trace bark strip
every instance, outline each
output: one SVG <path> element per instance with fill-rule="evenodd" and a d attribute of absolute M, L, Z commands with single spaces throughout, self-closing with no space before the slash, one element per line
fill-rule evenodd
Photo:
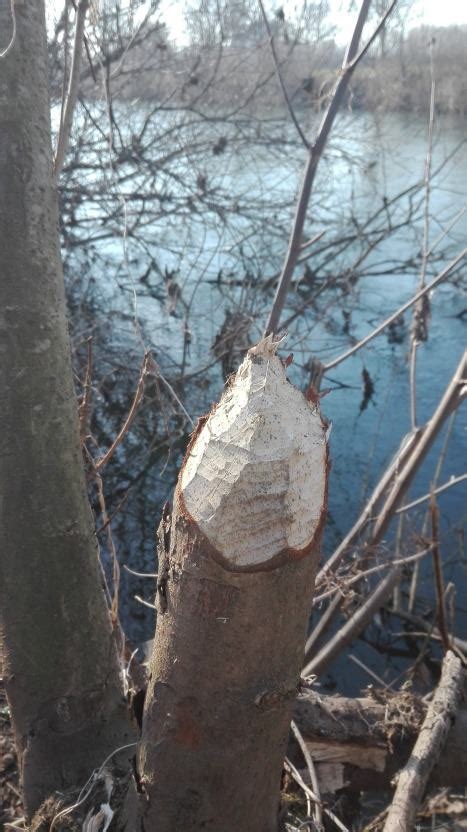
<path fill-rule="evenodd" d="M 327 459 L 325 432 L 318 408 L 288 382 L 271 338 L 267 338 L 250 351 L 217 407 L 197 429 L 187 452 L 178 481 L 170 527 L 166 517 L 160 536 L 163 550 L 158 577 L 159 614 L 138 759 L 138 816 L 143 828 L 167 832 L 203 830 L 230 832 L 272 832 L 277 829 L 280 778 L 303 655 L 306 627 L 326 503 Z"/>

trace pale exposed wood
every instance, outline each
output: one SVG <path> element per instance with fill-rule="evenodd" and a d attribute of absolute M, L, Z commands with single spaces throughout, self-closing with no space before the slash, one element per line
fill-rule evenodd
<path fill-rule="evenodd" d="M 183 469 L 181 488 L 186 508 L 213 546 L 234 565 L 243 566 L 263 563 L 288 548 L 301 550 L 310 544 L 321 518 L 326 478 L 326 445 L 322 419 L 316 407 L 308 402 L 300 391 L 287 381 L 284 366 L 276 354 L 273 339 L 267 338 L 249 352 L 231 384 L 210 416 L 190 450 Z"/>
<path fill-rule="evenodd" d="M 306 745 L 316 763 L 337 763 L 354 765 L 362 769 L 371 769 L 377 771 L 384 771 L 387 754 L 387 749 L 378 746 L 366 747 L 356 744 L 348 743 L 344 746 L 339 743 L 308 741 Z"/>
<path fill-rule="evenodd" d="M 384 832 L 409 832 L 413 829 L 417 812 L 427 785 L 430 774 L 443 748 L 460 702 L 464 677 L 461 661 L 449 650 L 443 662 L 441 680 L 430 704 L 423 724 L 409 761 L 398 776 L 396 790 L 384 828 Z"/>

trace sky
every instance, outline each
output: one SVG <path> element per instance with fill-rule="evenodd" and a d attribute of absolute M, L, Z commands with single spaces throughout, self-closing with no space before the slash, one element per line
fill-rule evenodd
<path fill-rule="evenodd" d="M 413 0 L 409 14 L 409 27 L 425 24 L 439 26 L 457 24 L 467 24 L 467 0 Z M 329 0 L 332 17 L 336 27 L 336 40 L 340 43 L 346 43 L 352 30 L 356 12 L 349 13 L 349 0 Z M 171 37 L 183 41 L 184 19 L 184 9 L 191 4 L 188 0 L 161 0 L 161 9 L 171 31 Z M 46 8 L 53 18 L 63 6 L 63 0 L 46 0 Z M 278 7 L 282 6 L 286 9 L 287 5 L 296 7 L 302 0 L 270 0 L 270 5 Z M 105 0 L 110 5 L 113 0 Z"/>
<path fill-rule="evenodd" d="M 467 24 L 467 0 L 413 0 L 408 15 L 408 28 L 420 25 L 448 26 L 455 24 Z M 337 26 L 336 39 L 340 42 L 346 42 L 350 36 L 355 16 L 355 10 L 352 14 L 347 11 L 349 5 L 348 0 L 329 0 L 331 9 Z"/>
<path fill-rule="evenodd" d="M 409 14 L 409 27 L 425 24 L 439 26 L 457 24 L 467 24 L 467 0 L 413 0 Z M 349 12 L 349 0 L 329 0 L 330 9 L 336 29 L 336 40 L 340 43 L 346 43 L 351 34 L 356 14 L 355 10 Z M 171 30 L 172 37 L 176 37 L 176 32 L 182 33 L 184 26 L 184 18 L 183 11 L 189 3 L 182 0 L 162 0 L 161 5 L 166 20 Z M 283 6 L 286 11 L 288 3 L 292 7 L 297 7 L 301 0 L 270 0 L 270 4 L 278 7 Z"/>
<path fill-rule="evenodd" d="M 466 0 L 419 0 L 419 2 L 414 2 L 414 11 L 420 11 L 423 18 L 422 22 L 432 25 L 441 26 L 445 26 L 455 24 L 467 23 L 467 4 Z"/>

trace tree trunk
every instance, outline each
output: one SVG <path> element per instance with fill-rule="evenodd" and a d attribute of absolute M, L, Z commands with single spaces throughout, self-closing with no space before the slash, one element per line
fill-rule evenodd
<path fill-rule="evenodd" d="M 317 407 L 288 382 L 271 338 L 267 338 L 250 352 L 216 408 L 199 425 L 191 441 L 178 479 L 172 517 L 163 521 L 158 584 L 159 613 L 138 760 L 137 823 L 134 819 L 127 827 L 170 832 L 203 830 L 215 832 L 270 832 L 277 829 L 280 779 L 293 706 L 296 696 L 326 500 L 327 454 L 324 427 Z"/>
<path fill-rule="evenodd" d="M 44 1 L 15 2 L 16 32 L 14 42 L 0 63 L 0 238 L 2 246 L 0 340 L 2 388 L 0 415 L 1 456 L 0 601 L 3 671 L 14 723 L 26 809 L 29 817 L 53 791 L 81 785 L 112 750 L 128 741 L 129 727 L 121 683 L 119 662 L 102 589 L 91 514 L 87 500 L 78 433 L 77 410 L 73 386 L 58 238 L 57 202 L 52 173 Z M 0 36 L 3 49 L 13 30 L 9 0 L 0 0 Z"/>

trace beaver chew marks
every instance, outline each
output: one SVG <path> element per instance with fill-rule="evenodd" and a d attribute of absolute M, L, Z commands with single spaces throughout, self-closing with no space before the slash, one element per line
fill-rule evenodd
<path fill-rule="evenodd" d="M 267 564 L 274 556 L 286 549 L 303 549 L 311 543 L 322 513 L 325 496 L 326 466 L 325 432 L 318 408 L 308 402 L 300 391 L 288 382 L 282 362 L 275 353 L 276 348 L 270 336 L 249 351 L 233 380 L 196 439 L 185 462 L 181 477 L 181 488 L 186 508 L 210 542 L 236 568 Z"/>

